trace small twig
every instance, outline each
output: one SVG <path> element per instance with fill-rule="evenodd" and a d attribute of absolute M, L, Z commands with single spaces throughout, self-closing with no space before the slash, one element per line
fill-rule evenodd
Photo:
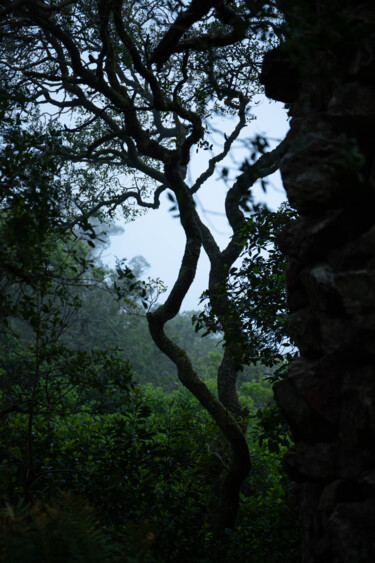
<path fill-rule="evenodd" d="M 222 465 L 223 465 L 223 467 L 229 471 L 229 466 L 225 462 L 218 452 L 216 452 L 210 449 L 210 446 L 208 446 L 207 449 L 208 453 L 217 457 Z"/>

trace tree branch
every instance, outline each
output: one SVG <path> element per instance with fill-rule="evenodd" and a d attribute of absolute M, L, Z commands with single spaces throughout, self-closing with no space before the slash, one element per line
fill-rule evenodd
<path fill-rule="evenodd" d="M 209 163 L 207 168 L 199 177 L 191 188 L 191 192 L 196 193 L 207 179 L 211 177 L 215 170 L 215 166 L 226 157 L 230 150 L 234 141 L 237 139 L 241 131 L 246 125 L 246 118 L 245 111 L 248 100 L 247 98 L 242 97 L 240 104 L 239 121 L 234 129 L 230 135 L 225 140 L 224 144 L 223 151 L 209 160 Z"/>
<path fill-rule="evenodd" d="M 166 62 L 172 53 L 174 53 L 179 40 L 188 29 L 195 23 L 203 18 L 211 9 L 215 3 L 215 0 L 192 0 L 188 8 L 184 11 L 180 12 L 175 21 L 170 27 L 151 55 L 150 60 L 151 64 L 156 63 L 159 70 L 164 62 Z"/>

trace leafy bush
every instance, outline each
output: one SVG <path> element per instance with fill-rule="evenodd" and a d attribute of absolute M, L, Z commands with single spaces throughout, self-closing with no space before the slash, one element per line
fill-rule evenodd
<path fill-rule="evenodd" d="M 115 555 L 112 541 L 104 529 L 99 526 L 95 513 L 85 500 L 71 495 L 63 495 L 60 502 L 52 505 L 43 505 L 38 502 L 29 509 L 19 506 L 15 509 L 8 505 L 3 511 L 0 521 L 1 530 L 0 539 L 0 552 L 2 561 L 11 563 L 25 561 L 32 563 L 42 561 L 46 563 L 62 563 L 67 561 L 78 563 L 95 563 L 118 560 Z"/>
<path fill-rule="evenodd" d="M 97 528 L 110 540 L 113 557 L 127 557 L 126 561 L 139 561 L 135 557 L 152 557 L 157 561 L 211 561 L 212 540 L 209 530 L 209 515 L 216 503 L 218 477 L 223 472 L 228 453 L 226 445 L 207 414 L 189 392 L 182 388 L 170 393 L 146 384 L 123 396 L 122 412 L 93 414 L 89 408 L 64 416 L 39 417 L 35 421 L 35 456 L 42 475 L 33 488 L 34 504 L 28 518 L 22 516 L 20 525 L 31 546 L 30 562 L 41 531 L 36 531 L 35 522 L 43 522 L 44 529 L 59 527 L 51 540 L 57 542 L 68 530 L 63 514 L 69 519 L 77 498 L 84 499 L 82 506 L 94 507 Z M 230 543 L 228 560 L 243 559 L 251 554 L 252 560 L 261 562 L 297 561 L 295 554 L 298 537 L 295 524 L 286 503 L 286 479 L 280 471 L 280 453 L 270 452 L 266 442 L 259 444 L 260 431 L 255 418 L 251 417 L 248 432 L 253 468 L 250 476 L 243 488 L 237 529 L 228 536 Z M 22 497 L 22 442 L 26 421 L 18 414 L 9 426 L 13 458 L 8 460 L 8 468 L 16 467 L 6 474 L 11 481 L 14 502 Z M 242 403 L 251 405 L 270 394 L 268 384 L 259 380 L 242 386 Z M 60 491 L 66 491 L 60 508 L 43 508 L 39 501 L 50 499 L 51 507 L 55 506 Z M 54 509 L 59 516 L 53 521 Z M 144 554 L 139 555 L 146 545 Z"/>

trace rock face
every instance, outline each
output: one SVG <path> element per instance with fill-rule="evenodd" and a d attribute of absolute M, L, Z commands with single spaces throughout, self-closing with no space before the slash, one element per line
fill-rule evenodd
<path fill-rule="evenodd" d="M 290 103 L 291 124 L 288 135 L 289 149 L 281 164 L 281 173 L 290 204 L 299 211 L 300 217 L 286 229 L 279 242 L 289 261 L 287 280 L 289 306 L 291 311 L 290 332 L 300 351 L 300 357 L 291 364 L 288 378 L 274 386 L 276 398 L 291 427 L 295 444 L 284 458 L 284 465 L 292 481 L 291 500 L 299 516 L 303 531 L 302 563 L 355 563 L 375 561 L 375 141 L 375 2 L 339 1 L 323 2 L 286 0 L 280 4 L 288 25 L 286 44 L 267 55 L 262 76 L 268 96 Z"/>

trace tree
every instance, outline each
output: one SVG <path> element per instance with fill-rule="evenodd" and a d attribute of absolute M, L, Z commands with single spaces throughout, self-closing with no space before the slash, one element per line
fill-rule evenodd
<path fill-rule="evenodd" d="M 288 311 L 285 282 L 286 260 L 280 251 L 277 239 L 297 213 L 284 203 L 275 213 L 263 206 L 255 206 L 253 213 L 246 220 L 242 231 L 246 241 L 242 253 L 243 259 L 240 266 L 231 268 L 227 282 L 227 294 L 241 321 L 242 333 L 235 336 L 236 343 L 242 337 L 243 356 L 247 363 L 255 364 L 261 362 L 262 366 L 283 368 L 281 364 L 286 354 L 285 350 L 292 346 L 287 340 Z M 203 328 L 209 333 L 221 331 L 220 324 L 208 303 L 203 311 L 194 316 L 196 329 Z"/>
<path fill-rule="evenodd" d="M 288 301 L 291 313 L 290 330 L 301 353 L 289 366 L 289 376 L 275 387 L 276 397 L 291 427 L 295 444 L 284 458 L 284 464 L 292 481 L 292 499 L 303 527 L 302 561 L 369 562 L 375 558 L 374 530 L 375 506 L 370 477 L 374 470 L 374 325 L 374 147 L 371 141 L 374 123 L 375 6 L 368 2 L 306 2 L 283 0 L 280 4 L 286 18 L 284 43 L 265 57 L 262 77 L 268 96 L 290 104 L 291 126 L 287 136 L 289 147 L 281 165 L 281 173 L 290 204 L 301 214 L 280 236 L 280 245 L 288 258 L 287 279 Z"/>
<path fill-rule="evenodd" d="M 45 144 L 63 163 L 62 174 L 68 175 L 72 184 L 70 192 L 75 214 L 72 220 L 86 227 L 89 217 L 111 218 L 119 208 L 129 214 L 129 202 L 134 199 L 138 206 L 153 210 L 159 207 L 161 194 L 166 191 L 174 205 L 187 239 L 178 276 L 164 304 L 148 312 L 149 329 L 155 344 L 176 364 L 179 379 L 198 399 L 211 415 L 231 446 L 230 462 L 224 476 L 215 531 L 219 539 L 235 522 L 240 485 L 251 467 L 244 431 L 246 414 L 239 402 L 236 390 L 236 378 L 245 358 L 243 344 L 241 319 L 228 295 L 227 282 L 232 267 L 245 245 L 244 212 L 250 200 L 250 190 L 256 181 L 276 170 L 285 148 L 283 143 L 273 150 L 251 161 L 238 177 L 231 178 L 224 169 L 229 184 L 224 208 L 233 234 L 226 248 L 221 252 L 211 232 L 200 218 L 193 197 L 219 168 L 249 120 L 248 106 L 253 95 L 259 91 L 258 73 L 263 53 L 277 42 L 278 15 L 273 2 L 227 2 L 216 0 L 176 2 L 134 0 L 48 1 L 1 1 L 2 37 L 1 67 L 10 89 L 26 89 L 27 100 L 48 111 L 55 130 Z M 211 265 L 208 293 L 209 303 L 225 337 L 226 346 L 217 377 L 219 400 L 212 394 L 193 368 L 188 355 L 165 334 L 164 326 L 175 317 L 194 278 L 201 248 L 208 254 Z M 193 150 L 212 150 L 211 137 L 217 116 L 229 116 L 238 120 L 231 133 L 223 136 L 221 150 L 208 159 L 207 168 L 191 186 L 186 180 Z"/>
<path fill-rule="evenodd" d="M 26 503 L 30 501 L 32 488 L 51 473 L 66 470 L 41 468 L 35 451 L 39 445 L 35 435 L 36 421 L 49 421 L 54 415 L 66 416 L 80 409 L 91 391 L 91 399 L 104 406 L 110 387 L 116 386 L 123 399 L 129 391 L 132 374 L 128 363 L 113 350 L 104 354 L 93 345 L 87 351 L 67 345 L 66 334 L 90 289 L 94 287 L 109 291 L 105 283 L 103 270 L 93 263 L 90 257 L 90 246 L 73 236 L 67 228 L 67 214 L 64 207 L 66 194 L 58 179 L 59 166 L 52 154 L 39 152 L 45 136 L 34 128 L 33 113 L 21 93 L 13 102 L 3 94 L 1 101 L 2 118 L 0 128 L 1 141 L 0 172 L 2 195 L 0 206 L 0 234 L 2 241 L 0 275 L 1 300 L 0 371 L 0 427 L 5 438 L 1 446 L 3 461 L 12 456 L 16 463 L 2 465 L 0 498 L 10 501 L 23 497 Z M 13 419 L 19 422 L 21 440 L 12 441 Z M 105 402 L 96 400 L 100 389 Z"/>

